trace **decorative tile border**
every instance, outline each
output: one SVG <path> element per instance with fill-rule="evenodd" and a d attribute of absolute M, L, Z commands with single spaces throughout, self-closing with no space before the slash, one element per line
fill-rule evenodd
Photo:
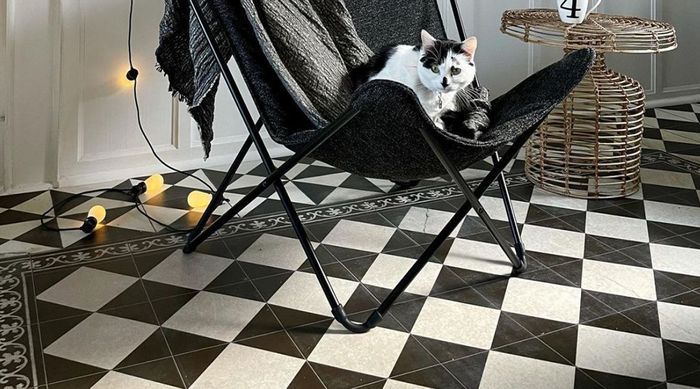
<path fill-rule="evenodd" d="M 0 265 L 0 386 L 4 388 L 27 388 L 33 385 L 31 377 L 36 377 L 30 358 L 30 347 L 31 343 L 28 339 L 29 331 L 26 313 L 25 294 L 22 273 L 30 270 L 29 260 L 24 259 Z"/>
<path fill-rule="evenodd" d="M 57 267 L 97 261 L 126 255 L 151 251 L 168 247 L 179 246 L 185 244 L 185 236 L 181 234 L 169 233 L 128 242 L 77 250 L 61 251 L 50 254 L 0 263 L 0 387 L 25 388 L 34 386 L 36 373 L 30 359 L 31 341 L 28 336 L 28 323 L 25 299 L 26 295 L 23 273 Z M 318 207 L 305 210 L 300 213 L 301 220 L 306 223 L 312 223 L 355 215 L 428 202 L 453 198 L 462 195 L 454 185 L 447 184 L 442 186 L 416 188 L 409 191 L 379 197 L 323 207 Z M 241 234 L 249 234 L 290 226 L 285 214 L 276 214 L 233 221 L 225 225 L 212 239 L 220 239 Z M 694 174 L 700 174 L 700 165 L 680 158 L 665 152 L 660 151 L 643 154 L 642 165 L 663 162 Z M 516 186 L 529 183 L 523 174 L 507 175 L 506 180 L 509 186 Z M 469 183 L 479 183 L 478 179 Z"/>

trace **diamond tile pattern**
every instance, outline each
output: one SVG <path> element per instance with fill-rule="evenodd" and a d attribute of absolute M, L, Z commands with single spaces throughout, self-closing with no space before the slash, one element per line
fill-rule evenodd
<path fill-rule="evenodd" d="M 517 160 L 509 181 L 530 262 L 529 270 L 517 277 L 510 275 L 510 263 L 476 218 L 470 215 L 443 245 L 377 328 L 365 334 L 350 334 L 334 321 L 322 290 L 289 226 L 283 223 L 272 226 L 261 222 L 280 216 L 274 193 L 268 193 L 241 218 L 249 228 L 212 238 L 191 255 L 181 253 L 182 235 L 133 230 L 132 209 L 106 194 L 80 199 L 59 214 L 65 220 L 80 220 L 88 203 L 104 198 L 110 207 L 103 227 L 55 255 L 37 255 L 1 263 L 0 284 L 7 295 L 0 320 L 4 349 L 2 379 L 11 386 L 21 377 L 27 377 L 27 388 L 221 388 L 226 387 L 383 388 L 685 388 L 700 387 L 700 191 L 700 166 L 663 151 L 694 157 L 698 152 L 679 146 L 678 137 L 697 138 L 697 104 L 648 112 L 649 139 L 670 150 L 644 152 L 642 192 L 625 199 L 593 201 L 566 198 L 540 191 L 522 179 L 522 164 Z M 393 185 L 344 173 L 309 159 L 287 176 L 296 189 L 299 208 L 318 210 L 327 199 L 342 198 L 343 189 L 366 192 L 386 203 L 390 197 L 403 200 L 373 210 L 342 213 L 306 224 L 310 238 L 340 301 L 355 320 L 361 320 L 383 299 L 463 200 L 457 192 L 437 199 L 428 194 L 449 186 L 438 180 L 407 192 L 390 192 Z M 0 197 L 0 250 L 60 246 L 71 239 L 36 229 L 37 212 L 70 192 L 54 191 Z M 166 190 L 144 201 L 161 212 L 176 210 L 173 224 L 181 226 L 191 212 L 174 193 L 197 184 L 178 175 L 167 175 Z M 228 190 L 237 197 L 263 177 L 258 166 L 248 166 Z M 501 202 L 497 190 L 489 190 L 484 202 L 494 209 Z M 199 174 L 216 184 L 222 173 L 203 169 Z M 683 112 L 680 126 L 669 119 L 675 111 Z M 496 225 L 508 234 L 507 224 L 496 215 Z M 353 198 L 352 210 L 369 200 Z M 24 360 L 16 372 L 5 367 Z"/>

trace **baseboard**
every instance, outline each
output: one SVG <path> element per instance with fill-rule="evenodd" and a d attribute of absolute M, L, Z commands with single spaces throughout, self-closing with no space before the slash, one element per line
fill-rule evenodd
<path fill-rule="evenodd" d="M 168 173 L 168 169 L 154 161 L 153 164 L 135 167 L 120 169 L 113 169 L 106 171 L 67 176 L 63 176 L 59 178 L 59 187 L 67 187 L 88 185 L 119 180 L 124 180 L 131 177 L 147 176 L 155 172 Z M 236 155 L 224 154 L 224 155 L 212 156 L 205 162 L 200 158 L 178 161 L 166 161 L 175 168 L 182 170 L 187 170 L 212 167 L 229 166 Z M 291 151 L 281 146 L 268 148 L 268 151 L 273 158 L 291 154 Z M 259 161 L 259 157 L 255 151 L 250 151 L 243 162 Z"/>
<path fill-rule="evenodd" d="M 691 95 L 674 97 L 654 99 L 650 99 L 645 102 L 646 108 L 657 108 L 665 106 L 674 105 L 694 103 L 700 102 L 700 94 L 695 94 Z"/>
<path fill-rule="evenodd" d="M 23 185 L 9 188 L 5 191 L 3 191 L 4 188 L 0 188 L 0 195 L 9 195 L 21 193 L 25 193 L 38 191 L 42 191 L 50 189 L 53 187 L 50 183 L 41 183 L 37 184 Z"/>

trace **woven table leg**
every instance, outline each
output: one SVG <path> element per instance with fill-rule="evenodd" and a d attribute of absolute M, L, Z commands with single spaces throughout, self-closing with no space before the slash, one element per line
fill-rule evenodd
<path fill-rule="evenodd" d="M 594 65 L 589 73 L 579 85 L 549 116 L 528 143 L 526 153 L 526 175 L 535 185 L 548 191 L 580 198 L 617 198 L 630 195 L 638 191 L 640 183 L 640 168 L 644 110 L 644 89 L 636 80 L 613 71 L 606 66 L 604 54 L 598 54 Z"/>

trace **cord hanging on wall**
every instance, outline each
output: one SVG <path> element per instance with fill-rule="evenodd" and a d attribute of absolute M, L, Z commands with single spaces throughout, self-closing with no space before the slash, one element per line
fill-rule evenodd
<path fill-rule="evenodd" d="M 89 211 L 83 223 L 80 227 L 63 228 L 55 227 L 47 223 L 47 218 L 56 219 L 60 213 L 61 209 L 76 198 L 93 193 L 110 192 L 118 193 L 125 196 L 144 217 L 172 232 L 190 232 L 186 230 L 173 228 L 148 215 L 144 206 L 139 197 L 145 193 L 153 193 L 159 191 L 164 186 L 164 177 L 159 174 L 153 174 L 145 180 L 128 189 L 105 188 L 86 191 L 74 194 L 55 204 L 42 215 L 40 220 L 43 227 L 52 231 L 65 231 L 78 230 L 88 233 L 93 232 L 99 223 L 106 218 L 106 209 L 100 205 L 93 206 Z M 124 77 L 132 83 L 133 99 L 138 127 L 152 154 L 163 166 L 170 170 L 198 181 L 208 189 L 209 193 L 195 190 L 188 195 L 188 204 L 193 208 L 199 208 L 206 207 L 212 199 L 211 193 L 215 190 L 209 183 L 191 173 L 174 168 L 163 160 L 156 152 L 143 127 L 137 91 L 137 80 L 140 72 L 134 66 L 131 42 L 132 38 L 133 24 L 134 0 L 130 0 L 128 27 L 128 54 L 129 68 Z M 53 217 L 48 216 L 54 210 Z M 228 198 L 223 200 L 228 202 Z"/>

